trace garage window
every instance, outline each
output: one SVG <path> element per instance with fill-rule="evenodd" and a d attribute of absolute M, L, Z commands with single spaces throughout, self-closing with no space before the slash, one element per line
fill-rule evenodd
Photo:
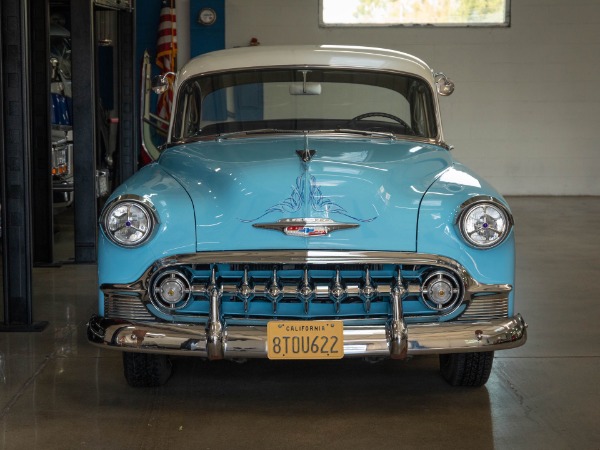
<path fill-rule="evenodd" d="M 362 26 L 453 26 L 460 27 L 483 26 L 510 26 L 510 0 L 320 0 L 320 24 L 325 27 Z"/>

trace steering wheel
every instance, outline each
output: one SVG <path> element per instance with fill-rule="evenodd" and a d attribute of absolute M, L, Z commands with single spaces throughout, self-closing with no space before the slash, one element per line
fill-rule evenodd
<path fill-rule="evenodd" d="M 372 117 L 383 117 L 391 119 L 397 122 L 403 126 L 408 130 L 412 131 L 412 129 L 405 121 L 398 117 L 394 115 L 388 113 L 382 112 L 369 112 L 357 116 L 351 119 L 349 123 L 367 118 Z"/>

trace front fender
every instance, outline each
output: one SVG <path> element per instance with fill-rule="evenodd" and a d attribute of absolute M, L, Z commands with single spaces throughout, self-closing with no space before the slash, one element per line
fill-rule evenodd
<path fill-rule="evenodd" d="M 98 251 L 99 283 L 125 283 L 138 279 L 145 270 L 158 259 L 178 254 L 191 253 L 195 252 L 196 240 L 194 207 L 189 195 L 177 181 L 163 170 L 158 164 L 153 164 L 143 168 L 116 190 L 109 198 L 109 202 L 123 193 L 138 195 L 147 199 L 154 205 L 159 219 L 158 229 L 150 240 L 135 248 L 126 248 L 116 245 L 106 237 L 102 229 L 99 234 Z"/>
<path fill-rule="evenodd" d="M 496 190 L 464 166 L 457 163 L 447 170 L 435 181 L 424 195 L 419 210 L 419 219 L 417 233 L 417 252 L 436 254 L 454 259 L 464 266 L 477 281 L 488 284 L 509 284 L 514 287 L 515 268 L 515 252 L 514 229 L 510 232 L 505 241 L 496 247 L 488 249 L 477 249 L 468 245 L 461 236 L 456 221 L 461 205 L 470 198 L 477 196 L 492 196 L 499 200 L 510 210 L 507 203 Z M 513 314 L 514 289 L 510 295 L 509 315 Z"/>

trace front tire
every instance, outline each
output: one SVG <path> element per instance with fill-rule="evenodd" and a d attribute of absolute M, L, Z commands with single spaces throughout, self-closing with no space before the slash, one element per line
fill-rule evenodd
<path fill-rule="evenodd" d="M 135 353 L 123 352 L 123 363 L 124 373 L 127 383 L 133 387 L 156 387 L 165 384 L 172 372 L 172 364 L 167 355 L 159 355 L 143 353 Z"/>
<path fill-rule="evenodd" d="M 493 362 L 494 352 L 480 352 L 476 353 L 467 353 L 443 354 L 439 355 L 440 367 L 441 376 L 452 386 L 461 386 L 476 387 L 483 386 L 488 380 L 491 373 Z"/>

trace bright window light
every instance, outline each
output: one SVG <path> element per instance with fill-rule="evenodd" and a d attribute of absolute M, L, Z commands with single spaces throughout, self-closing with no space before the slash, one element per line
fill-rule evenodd
<path fill-rule="evenodd" d="M 320 0 L 321 26 L 409 26 L 413 25 L 422 26 L 509 26 L 510 0 Z"/>

